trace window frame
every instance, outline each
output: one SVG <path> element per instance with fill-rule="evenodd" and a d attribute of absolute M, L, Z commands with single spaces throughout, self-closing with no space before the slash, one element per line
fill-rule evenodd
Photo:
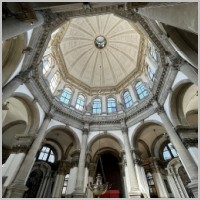
<path fill-rule="evenodd" d="M 85 107 L 86 101 L 86 99 L 85 94 L 84 96 L 81 92 L 80 94 L 78 94 L 76 101 L 75 108 L 80 111 L 83 111 Z M 82 105 L 79 103 L 78 102 L 80 96 L 83 96 L 84 98 L 83 105 Z M 82 107 L 82 109 L 77 108 L 77 106 Z"/>
<path fill-rule="evenodd" d="M 160 154 L 163 161 L 168 162 L 174 158 L 177 158 L 178 156 L 178 154 L 172 143 L 169 141 L 167 142 L 165 142 L 161 147 L 161 149 Z M 166 153 L 167 151 L 168 153 L 170 157 L 171 158 L 165 159 L 164 156 L 164 149 Z M 167 145 L 171 145 L 173 151 L 175 151 L 175 154 L 172 153 L 171 148 Z M 166 147 L 166 151 L 165 149 Z"/>
<path fill-rule="evenodd" d="M 154 81 L 155 77 L 155 71 L 154 73 L 152 69 L 148 64 L 147 68 L 147 72 L 148 76 L 151 81 Z"/>
<path fill-rule="evenodd" d="M 44 76 L 47 76 L 50 72 L 52 68 L 52 60 L 51 56 L 45 56 L 44 58 L 43 56 L 42 63 L 42 67 L 43 65 L 42 71 Z M 49 65 L 47 70 L 46 67 L 47 64 L 45 64 L 45 60 L 47 63 L 48 61 L 48 65 Z"/>
<path fill-rule="evenodd" d="M 53 94 L 56 90 L 61 80 L 61 76 L 59 72 L 60 71 L 56 71 L 56 72 L 52 78 L 51 79 L 49 83 L 50 85 L 50 89 L 52 93 Z M 57 81 L 55 84 L 54 86 L 52 82 L 55 81 L 53 80 Z M 57 74 L 58 78 L 55 80 L 54 78 Z"/>
<path fill-rule="evenodd" d="M 107 113 L 112 114 L 112 113 L 116 113 L 117 111 L 117 102 L 115 97 L 111 96 L 110 96 L 106 98 L 107 109 Z M 115 105 L 116 106 L 109 106 L 109 99 L 113 99 L 115 101 L 113 101 Z M 109 112 L 110 107 L 111 109 L 113 108 L 116 110 L 114 111 Z"/>
<path fill-rule="evenodd" d="M 102 99 L 99 97 L 95 97 L 92 102 L 92 113 L 95 114 L 101 114 L 102 112 Z M 100 107 L 94 108 L 94 104 L 95 100 L 99 100 L 101 102 L 99 103 Z M 94 112 L 94 110 L 97 110 L 100 109 L 100 112 Z"/>
<path fill-rule="evenodd" d="M 59 100 L 63 103 L 67 105 L 70 105 L 71 103 L 72 98 L 73 94 L 73 90 L 69 87 L 65 87 L 60 95 Z M 63 96 L 64 91 L 65 92 L 68 94 L 65 96 Z M 70 98 L 67 98 L 68 95 L 70 95 Z M 71 94 L 69 94 L 69 89 L 71 92 Z M 61 99 L 62 97 L 64 100 L 63 102 Z M 68 102 L 64 101 L 67 99 Z"/>
<path fill-rule="evenodd" d="M 134 88 L 136 93 L 139 100 L 142 100 L 146 98 L 149 94 L 149 92 L 146 86 L 143 81 L 139 80 L 137 80 L 134 85 Z M 138 90 L 142 90 L 141 91 L 139 94 Z M 137 87 L 138 83 L 140 83 L 139 87 L 138 85 Z M 146 91 L 147 94 L 145 94 Z"/>
<path fill-rule="evenodd" d="M 127 109 L 133 106 L 133 100 L 130 92 L 127 88 L 123 93 L 122 97 L 123 95 L 123 100 L 125 108 Z M 131 99 L 127 102 L 126 103 L 126 99 L 124 95 L 126 94 L 124 93 L 128 93 L 130 98 Z M 127 104 L 129 103 L 131 102 L 131 103 L 128 107 Z"/>
<path fill-rule="evenodd" d="M 48 144 L 44 145 L 43 145 L 41 149 L 39 150 L 37 154 L 37 159 L 35 160 L 39 161 L 43 161 L 48 163 L 52 163 L 52 164 L 56 162 L 57 158 L 57 156 L 54 148 L 50 145 L 46 145 Z M 49 160 L 51 159 L 49 158 L 53 155 L 54 156 L 54 160 L 53 162 Z M 47 155 L 45 159 L 43 159 L 45 154 L 46 155 Z M 47 147 L 49 149 L 47 153 L 46 151 Z M 41 157 L 40 159 L 41 153 L 43 153 L 42 158 Z M 46 147 L 46 148 L 44 151 L 43 148 L 44 148 Z"/>

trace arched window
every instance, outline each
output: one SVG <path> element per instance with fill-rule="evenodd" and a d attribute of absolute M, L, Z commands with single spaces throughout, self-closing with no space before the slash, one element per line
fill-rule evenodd
<path fill-rule="evenodd" d="M 164 147 L 163 151 L 162 155 L 163 153 L 163 159 L 166 160 L 171 160 L 173 158 L 178 156 L 176 151 L 172 144 L 170 143 L 169 143 Z"/>
<path fill-rule="evenodd" d="M 66 194 L 68 183 L 69 178 L 69 174 L 67 174 L 64 179 L 64 183 L 62 191 L 62 197 L 64 198 Z"/>
<path fill-rule="evenodd" d="M 77 99 L 76 103 L 76 107 L 75 105 L 76 109 L 77 109 L 81 111 L 83 110 L 85 103 L 85 97 L 84 96 L 80 94 Z"/>
<path fill-rule="evenodd" d="M 149 52 L 151 57 L 156 61 L 158 61 L 157 53 L 157 49 L 151 44 Z"/>
<path fill-rule="evenodd" d="M 147 68 L 149 79 L 153 81 L 154 79 L 155 73 L 151 68 L 149 65 Z"/>
<path fill-rule="evenodd" d="M 101 101 L 98 97 L 97 99 L 94 99 L 93 104 L 93 112 L 94 114 L 98 114 L 101 113 Z"/>
<path fill-rule="evenodd" d="M 130 108 L 128 107 L 132 106 L 133 102 L 130 94 L 129 91 L 126 91 L 123 95 L 125 106 L 126 108 Z"/>
<path fill-rule="evenodd" d="M 49 57 L 47 57 L 42 60 L 43 64 L 43 74 L 45 75 L 50 71 L 51 67 L 51 58 Z"/>
<path fill-rule="evenodd" d="M 60 101 L 66 104 L 69 104 L 70 100 L 72 96 L 72 90 L 69 88 L 65 88 L 62 93 L 60 97 Z"/>
<path fill-rule="evenodd" d="M 147 95 L 148 97 L 148 92 L 144 85 L 140 80 L 138 83 L 137 81 L 137 85 L 136 83 L 135 87 L 138 97 L 140 100 L 146 97 Z"/>
<path fill-rule="evenodd" d="M 55 155 L 53 151 L 50 147 L 46 146 L 43 146 L 39 153 L 38 160 L 42 160 L 48 162 L 54 163 L 55 161 Z"/>
<path fill-rule="evenodd" d="M 54 76 L 52 78 L 50 82 L 50 88 L 52 93 L 54 93 L 60 81 L 60 77 L 61 79 L 59 72 L 56 72 Z"/>
<path fill-rule="evenodd" d="M 108 98 L 107 103 L 107 107 L 108 113 L 112 113 L 117 111 L 116 106 L 116 100 L 113 98 Z"/>

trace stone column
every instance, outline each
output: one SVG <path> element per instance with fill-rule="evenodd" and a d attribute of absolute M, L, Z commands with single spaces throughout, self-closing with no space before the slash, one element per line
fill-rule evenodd
<path fill-rule="evenodd" d="M 170 184 L 173 195 L 175 198 L 181 198 L 181 196 L 177 187 L 176 184 L 175 180 L 172 173 L 171 174 L 171 169 L 168 169 L 168 176 L 167 176 L 169 183 Z"/>
<path fill-rule="evenodd" d="M 182 188 L 179 181 L 177 177 L 179 175 L 175 172 L 177 171 L 173 168 L 172 169 L 171 167 L 170 172 L 173 178 L 177 188 L 178 192 L 180 196 L 178 197 L 182 198 L 186 198 L 189 196 L 185 196 L 185 195 L 182 190 Z"/>
<path fill-rule="evenodd" d="M 146 175 L 144 169 L 143 165 L 142 167 L 142 162 L 140 157 L 141 153 L 137 150 L 132 150 L 133 154 L 133 158 L 135 166 L 137 176 L 138 180 L 139 188 L 142 193 L 145 199 L 146 198 L 150 198 L 149 189 L 148 183 L 147 182 Z"/>
<path fill-rule="evenodd" d="M 168 198 L 168 193 L 165 187 L 164 183 L 163 178 L 160 172 L 160 167 L 158 162 L 156 158 L 151 158 L 151 163 L 150 165 L 153 178 L 154 178 L 154 182 L 158 191 L 160 199 L 161 198 Z"/>
<path fill-rule="evenodd" d="M 23 84 L 23 82 L 20 78 L 19 76 L 16 76 L 14 79 L 5 86 L 4 87 L 2 90 L 2 103 L 3 103 L 10 97 L 11 97 L 15 90 L 22 84 Z"/>
<path fill-rule="evenodd" d="M 186 3 L 178 4 L 173 4 L 147 7 L 142 8 L 138 8 L 138 13 L 147 17 L 151 19 L 156 20 L 165 24 L 173 26 L 182 29 L 198 34 L 198 4 L 196 3 Z M 185 20 L 182 19 L 184 18 Z"/>
<path fill-rule="evenodd" d="M 19 73 L 19 75 L 15 76 L 16 77 L 12 79 L 8 84 L 3 87 L 2 92 L 2 103 L 4 103 L 8 98 L 12 96 L 12 95 L 18 87 L 24 83 L 26 83 L 29 79 L 31 75 L 31 69 L 26 69 L 28 70 Z"/>
<path fill-rule="evenodd" d="M 98 165 L 92 162 L 90 162 L 88 167 L 89 169 L 89 177 L 88 184 L 93 183 L 94 183 L 95 180 L 94 179 L 96 168 L 97 166 Z M 93 198 L 93 194 L 91 190 L 89 188 L 88 190 L 88 194 L 87 198 Z"/>
<path fill-rule="evenodd" d="M 85 170 L 86 156 L 87 142 L 89 129 L 89 125 L 87 124 L 85 124 L 83 131 L 81 147 L 81 151 L 79 161 L 78 167 L 78 171 L 76 183 L 76 187 L 74 192 L 73 195 L 74 198 L 83 198 L 85 194 L 84 187 L 84 176 Z"/>
<path fill-rule="evenodd" d="M 198 169 L 193 159 L 188 151 L 185 147 L 181 140 L 177 134 L 174 128 L 163 107 L 159 106 L 157 109 L 157 111 L 160 117 L 167 132 L 169 136 L 170 140 L 174 146 L 184 167 L 192 183 L 190 184 L 192 188 L 190 189 L 194 190 L 194 193 L 195 197 L 198 197 L 197 191 L 198 185 L 197 176 L 198 178 Z"/>
<path fill-rule="evenodd" d="M 45 133 L 48 126 L 51 120 L 51 116 L 50 114 L 46 114 L 45 118 L 38 132 L 37 136 L 32 145 L 25 158 L 13 183 L 8 189 L 9 190 L 7 196 L 7 197 L 22 198 L 24 193 L 28 188 L 25 185 L 32 167 L 34 163 L 36 154 L 37 154 L 38 150 L 39 150 L 43 140 L 45 137 Z"/>
<path fill-rule="evenodd" d="M 128 198 L 127 185 L 126 185 L 125 170 L 125 164 L 122 160 L 122 162 L 117 165 L 119 165 L 122 182 L 121 180 L 122 183 L 123 193 L 123 198 Z M 123 154 L 123 152 L 120 153 Z"/>
<path fill-rule="evenodd" d="M 17 173 L 31 145 L 33 138 L 33 137 L 25 135 L 20 135 L 22 136 L 18 136 L 16 144 L 13 146 L 12 151 L 9 157 L 4 165 L 2 169 L 2 176 L 4 179 L 2 195 L 4 196 L 7 187 L 11 184 Z"/>
<path fill-rule="evenodd" d="M 134 165 L 133 160 L 131 153 L 130 142 L 129 143 L 128 133 L 128 129 L 125 124 L 126 123 L 122 121 L 121 123 L 121 127 L 124 141 L 124 146 L 126 158 L 126 160 L 128 171 L 130 183 L 130 191 L 128 191 L 128 195 L 131 197 L 136 198 L 141 196 L 141 191 L 140 193 L 139 188 Z"/>
<path fill-rule="evenodd" d="M 186 138 L 182 140 L 184 145 L 188 150 L 194 160 L 194 161 L 198 167 L 198 138 Z"/>
<path fill-rule="evenodd" d="M 69 161 L 61 160 L 59 163 L 58 171 L 57 174 L 52 194 L 52 198 L 61 198 L 62 189 L 64 184 L 64 180 L 67 173 L 69 173 L 70 168 L 70 164 Z"/>
<path fill-rule="evenodd" d="M 75 189 L 76 185 L 77 174 L 78 172 L 78 167 L 80 152 L 80 150 L 76 150 L 72 152 L 70 156 L 72 157 L 71 164 L 71 168 L 70 170 L 68 184 L 69 182 L 67 189 L 66 196 L 67 198 L 71 198 Z"/>
<path fill-rule="evenodd" d="M 2 39 L 3 41 L 9 39 L 18 35 L 24 33 L 41 25 L 44 23 L 44 19 L 42 15 L 38 12 L 35 12 L 37 18 L 38 19 L 32 22 L 28 22 L 22 21 L 19 20 L 14 17 L 8 17 L 4 20 L 2 22 Z"/>

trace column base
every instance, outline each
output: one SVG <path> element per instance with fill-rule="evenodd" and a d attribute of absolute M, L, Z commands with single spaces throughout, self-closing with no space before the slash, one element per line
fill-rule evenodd
<path fill-rule="evenodd" d="M 16 183 L 13 183 L 12 185 L 8 187 L 6 193 L 5 197 L 8 198 L 23 198 L 24 192 L 28 190 L 28 187 L 24 185 Z"/>
<path fill-rule="evenodd" d="M 85 193 L 82 191 L 74 191 L 71 195 L 72 198 L 86 198 Z"/>
<path fill-rule="evenodd" d="M 195 197 L 196 198 L 198 198 L 198 180 L 194 180 L 190 183 L 189 183 L 187 187 L 189 188 L 187 189 L 190 189 Z"/>
<path fill-rule="evenodd" d="M 131 198 L 141 198 L 141 192 L 139 191 L 130 191 L 132 192 L 128 192 L 128 196 Z"/>

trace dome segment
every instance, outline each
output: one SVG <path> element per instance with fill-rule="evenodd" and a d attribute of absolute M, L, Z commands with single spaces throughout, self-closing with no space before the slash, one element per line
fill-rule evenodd
<path fill-rule="evenodd" d="M 101 87 L 115 87 L 126 79 L 128 75 L 139 72 L 141 66 L 138 66 L 138 58 L 141 41 L 141 37 L 132 24 L 125 20 L 112 14 L 103 14 L 105 15 L 100 15 L 88 17 L 83 17 L 75 18 L 70 21 L 66 31 L 60 44 L 60 48 L 64 63 L 65 63 L 65 72 L 67 71 L 69 77 L 73 80 L 73 78 L 81 84 L 87 85 L 91 88 Z M 101 74 L 101 84 L 100 84 L 100 72 Z M 100 71 L 99 66 L 103 66 Z"/>

